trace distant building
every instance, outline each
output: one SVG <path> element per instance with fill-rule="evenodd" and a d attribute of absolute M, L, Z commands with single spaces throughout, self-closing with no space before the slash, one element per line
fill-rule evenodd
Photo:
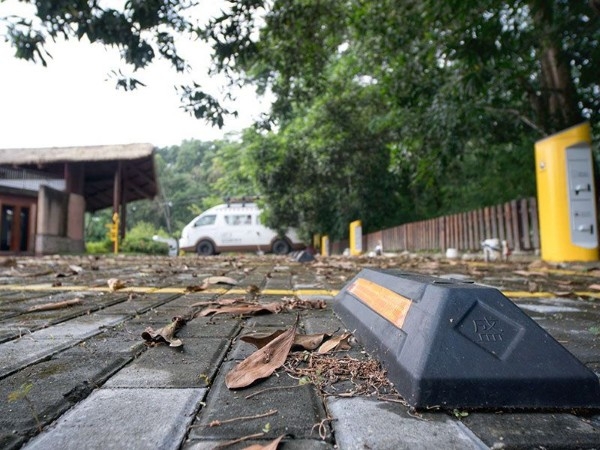
<path fill-rule="evenodd" d="M 154 158 L 154 146 L 147 144 L 23 149 L 0 149 L 0 254 L 32 254 L 81 253 L 85 251 L 84 232 L 84 212 L 92 212 L 110 207 L 120 214 L 121 225 L 120 234 L 124 236 L 126 221 L 126 204 L 136 200 L 153 198 L 159 193 Z"/>

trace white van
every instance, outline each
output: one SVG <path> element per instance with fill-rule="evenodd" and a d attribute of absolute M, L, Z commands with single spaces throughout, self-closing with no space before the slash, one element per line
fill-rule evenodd
<path fill-rule="evenodd" d="M 271 252 L 277 254 L 286 254 L 292 250 L 303 249 L 304 245 L 300 240 L 295 230 L 289 229 L 285 236 L 279 236 L 275 231 L 264 226 L 260 221 L 260 210 L 255 203 L 230 203 L 212 207 L 195 218 L 183 228 L 179 246 L 182 251 L 196 252 L 200 255 L 211 255 L 217 253 L 231 251 L 254 251 Z"/>

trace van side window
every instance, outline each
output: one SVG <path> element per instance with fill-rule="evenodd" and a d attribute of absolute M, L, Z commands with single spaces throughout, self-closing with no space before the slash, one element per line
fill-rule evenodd
<path fill-rule="evenodd" d="M 194 223 L 194 227 L 210 225 L 214 224 L 216 220 L 216 215 L 207 215 L 201 217 Z"/>
<path fill-rule="evenodd" d="M 251 225 L 252 221 L 251 220 L 251 215 L 247 214 L 232 214 L 228 215 L 225 215 L 224 218 L 226 224 L 231 225 L 237 226 L 240 225 Z"/>

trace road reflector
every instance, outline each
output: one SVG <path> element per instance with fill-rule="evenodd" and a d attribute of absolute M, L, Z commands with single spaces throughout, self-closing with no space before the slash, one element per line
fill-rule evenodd
<path fill-rule="evenodd" d="M 456 408 L 600 408 L 600 384 L 597 376 L 497 289 L 468 282 L 407 273 L 396 270 L 364 269 L 335 296 L 334 310 L 349 329 L 371 354 L 380 360 L 398 391 L 410 405 L 419 408 L 431 407 Z"/>

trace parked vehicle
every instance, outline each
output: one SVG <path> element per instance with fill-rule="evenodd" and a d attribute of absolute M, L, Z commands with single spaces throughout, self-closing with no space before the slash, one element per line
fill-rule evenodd
<path fill-rule="evenodd" d="M 209 209 L 195 218 L 183 228 L 179 246 L 180 250 L 196 252 L 200 255 L 210 255 L 223 252 L 238 251 L 271 252 L 277 254 L 286 254 L 293 250 L 298 250 L 305 247 L 299 238 L 295 230 L 289 229 L 283 236 L 261 224 L 260 217 L 261 211 L 255 203 L 232 203 L 228 204 L 222 204 Z"/>

